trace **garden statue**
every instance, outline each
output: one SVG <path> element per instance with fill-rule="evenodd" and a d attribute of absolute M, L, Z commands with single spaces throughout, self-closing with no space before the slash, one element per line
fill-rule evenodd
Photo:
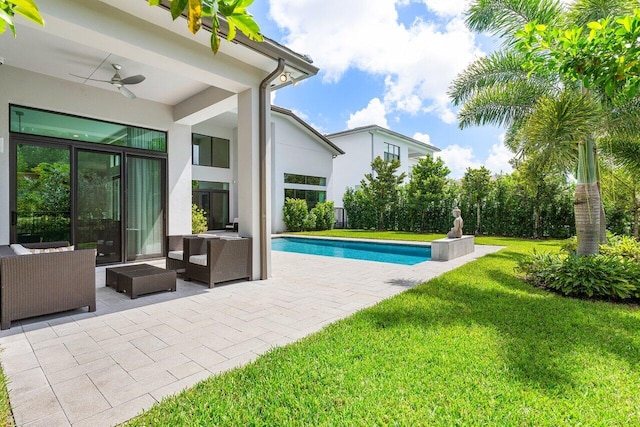
<path fill-rule="evenodd" d="M 463 220 L 461 216 L 461 211 L 457 207 L 453 209 L 452 213 L 455 218 L 453 227 L 447 235 L 447 238 L 461 238 L 462 236 L 463 224 Z"/>

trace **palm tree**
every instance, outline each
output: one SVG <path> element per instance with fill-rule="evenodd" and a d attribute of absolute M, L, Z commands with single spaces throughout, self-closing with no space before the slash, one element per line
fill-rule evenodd
<path fill-rule="evenodd" d="M 500 37 L 503 43 L 498 51 L 473 63 L 455 79 L 450 88 L 449 94 L 454 104 L 461 106 L 459 113 L 459 125 L 462 129 L 474 125 L 492 124 L 507 127 L 506 144 L 514 153 L 527 159 L 530 164 L 543 168 L 553 167 L 566 173 L 574 173 L 578 181 L 575 194 L 576 227 L 578 238 L 578 254 L 593 254 L 598 252 L 598 245 L 605 235 L 604 211 L 601 202 L 596 143 L 604 134 L 616 139 L 619 135 L 607 131 L 607 119 L 614 116 L 615 112 L 605 94 L 604 88 L 593 87 L 587 91 L 580 82 L 568 81 L 552 69 L 540 70 L 531 75 L 524 67 L 526 56 L 514 47 L 518 41 L 516 33 L 531 21 L 552 27 L 567 23 L 583 25 L 593 20 L 628 12 L 638 3 L 632 0 L 577 0 L 566 11 L 558 0 L 474 0 L 467 14 L 466 25 L 475 32 L 488 32 Z M 638 122 L 618 113 L 618 119 L 631 130 L 639 130 Z"/>

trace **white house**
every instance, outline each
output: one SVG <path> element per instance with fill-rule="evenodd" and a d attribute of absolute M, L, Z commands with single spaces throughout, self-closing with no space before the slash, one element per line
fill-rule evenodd
<path fill-rule="evenodd" d="M 333 195 L 336 207 L 343 207 L 343 195 L 348 187 L 358 188 L 365 174 L 372 172 L 371 163 L 377 157 L 387 160 L 398 159 L 401 164 L 398 173 L 405 172 L 409 177 L 412 167 L 417 163 L 419 158 L 440 151 L 437 147 L 414 139 L 376 125 L 369 125 L 326 135 L 331 141 L 344 150 L 345 154 L 334 159 L 333 182 Z"/>
<path fill-rule="evenodd" d="M 268 39 L 261 43 L 251 42 L 241 35 L 232 43 L 223 42 L 217 55 L 211 54 L 207 20 L 203 22 L 205 28 L 193 37 L 182 18 L 173 23 L 166 4 L 151 8 L 146 0 L 38 0 L 38 4 L 47 26 L 40 27 L 19 19 L 17 39 L 8 30 L 0 38 L 0 57 L 4 57 L 0 72 L 0 245 L 34 239 L 65 239 L 80 247 L 95 247 L 100 233 L 109 233 L 115 243 L 113 250 L 97 263 L 125 262 L 163 255 L 166 235 L 190 233 L 193 181 L 203 181 L 214 190 L 229 191 L 238 195 L 228 206 L 228 217 L 240 217 L 240 235 L 253 238 L 253 279 L 268 277 L 270 266 L 271 202 L 272 146 L 270 91 L 318 73 L 310 59 Z M 115 74 L 131 84 L 121 89 Z M 33 194 L 41 194 L 47 200 L 34 200 Z M 209 148 L 212 165 L 205 165 Z"/>
<path fill-rule="evenodd" d="M 340 148 L 305 122 L 291 111 L 280 107 L 272 106 L 272 176 L 271 204 L 272 208 L 272 230 L 276 232 L 285 231 L 282 209 L 286 197 L 305 199 L 310 209 L 318 202 L 334 200 L 332 181 L 333 177 L 333 162 L 335 158 L 345 153 Z"/>

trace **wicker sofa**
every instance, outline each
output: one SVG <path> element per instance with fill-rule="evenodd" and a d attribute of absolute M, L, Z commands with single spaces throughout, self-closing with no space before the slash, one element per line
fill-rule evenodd
<path fill-rule="evenodd" d="M 184 239 L 184 248 L 185 270 L 184 279 L 188 281 L 193 279 L 208 284 L 211 289 L 217 283 L 241 279 L 251 280 L 252 274 L 252 238 L 225 238 L 209 239 L 196 237 Z"/>
<path fill-rule="evenodd" d="M 18 255 L 8 246 L 0 246 L 0 326 L 2 330 L 10 328 L 12 321 L 85 307 L 91 312 L 96 311 L 95 259 L 96 255 L 95 250 L 80 250 L 22 255 Z M 49 242 L 45 243 L 22 244 L 26 249 L 44 249 L 68 246 L 68 242 Z"/>

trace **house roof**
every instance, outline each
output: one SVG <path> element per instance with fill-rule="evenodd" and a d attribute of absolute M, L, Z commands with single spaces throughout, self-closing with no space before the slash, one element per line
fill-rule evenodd
<path fill-rule="evenodd" d="M 328 138 L 333 138 L 363 133 L 376 132 L 394 137 L 402 140 L 412 145 L 428 149 L 437 152 L 442 151 L 438 147 L 409 137 L 394 131 L 382 127 L 378 125 L 369 125 L 325 135 Z"/>
<path fill-rule="evenodd" d="M 334 154 L 345 154 L 345 152 L 336 145 L 325 136 L 320 133 L 315 129 L 295 114 L 290 110 L 280 107 L 271 105 L 272 112 L 278 113 L 287 116 L 296 122 L 318 139 L 330 147 L 330 151 L 334 152 Z"/>
<path fill-rule="evenodd" d="M 283 45 L 267 37 L 263 33 L 263 42 L 258 42 L 249 39 L 239 30 L 232 42 L 246 47 L 271 59 L 276 61 L 280 58 L 284 59 L 288 66 L 285 71 L 289 72 L 292 76 L 285 82 L 277 82 L 271 85 L 274 86 L 283 87 L 316 75 L 320 69 L 312 65 L 313 61 L 309 55 L 298 53 Z M 229 31 L 229 26 L 226 20 L 222 15 L 218 15 L 218 20 L 220 24 L 220 32 L 225 39 Z M 211 33 L 212 29 L 212 18 L 207 17 L 202 19 L 202 27 Z M 162 0 L 161 6 L 168 10 L 170 9 L 170 1 L 166 0 Z M 183 12 L 183 17 L 187 17 Z"/>

